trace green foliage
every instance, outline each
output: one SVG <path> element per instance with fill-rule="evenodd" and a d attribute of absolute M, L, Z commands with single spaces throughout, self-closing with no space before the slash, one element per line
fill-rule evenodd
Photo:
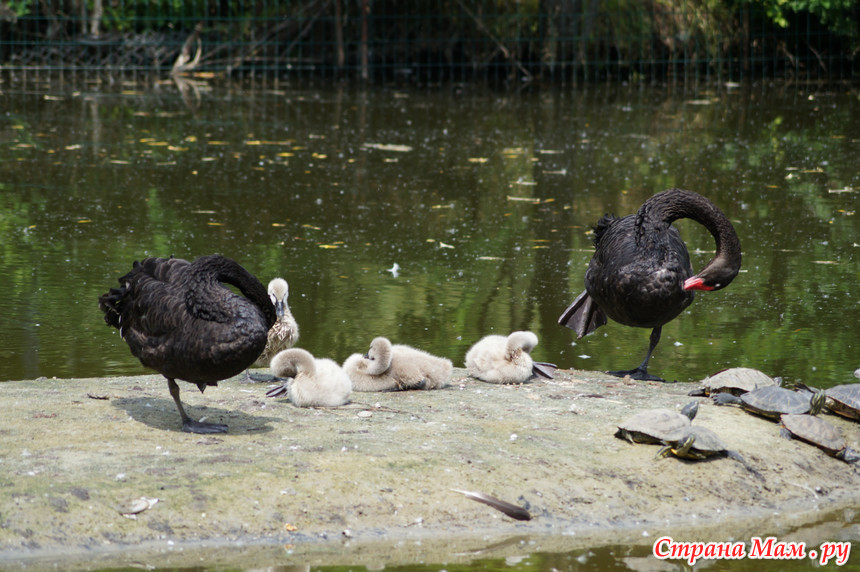
<path fill-rule="evenodd" d="M 799 15 L 805 12 L 815 16 L 827 30 L 838 36 L 842 36 L 856 40 L 860 31 L 857 23 L 860 12 L 856 0 L 743 0 L 742 4 L 763 8 L 765 14 L 772 23 L 783 29 L 790 27 L 789 13 Z"/>

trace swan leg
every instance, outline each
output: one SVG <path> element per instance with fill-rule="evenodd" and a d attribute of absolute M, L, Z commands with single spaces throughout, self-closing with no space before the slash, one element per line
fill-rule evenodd
<path fill-rule="evenodd" d="M 187 414 L 184 409 L 180 399 L 180 390 L 174 379 L 168 378 L 168 383 L 169 391 L 179 411 L 182 421 L 182 431 L 187 432 L 204 434 L 217 433 L 222 433 L 227 432 L 228 426 L 223 424 L 205 423 L 193 420 Z"/>
<path fill-rule="evenodd" d="M 661 337 L 662 326 L 658 326 L 653 329 L 650 336 L 650 341 L 648 350 L 644 360 L 637 368 L 631 370 L 615 371 L 609 371 L 608 374 L 619 377 L 623 377 L 629 375 L 632 379 L 644 381 L 656 381 L 665 382 L 664 379 L 647 372 L 647 367 L 651 356 Z"/>

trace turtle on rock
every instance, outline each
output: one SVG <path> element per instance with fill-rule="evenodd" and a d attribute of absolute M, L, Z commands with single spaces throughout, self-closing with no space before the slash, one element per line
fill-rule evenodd
<path fill-rule="evenodd" d="M 777 380 L 758 370 L 752 368 L 739 367 L 722 370 L 702 380 L 702 387 L 690 392 L 689 396 L 713 396 L 720 393 L 730 393 L 737 396 L 762 387 L 778 385 Z"/>
<path fill-rule="evenodd" d="M 747 411 L 777 421 L 784 414 L 806 414 L 815 415 L 819 413 L 824 405 L 826 397 L 825 392 L 820 390 L 814 393 L 793 391 L 777 386 L 769 386 L 756 389 L 738 396 L 727 393 L 719 393 L 712 398 L 716 405 L 737 404 Z"/>
<path fill-rule="evenodd" d="M 825 406 L 830 411 L 836 414 L 856 421 L 860 421 L 860 383 L 852 383 L 831 387 L 824 391 L 827 397 Z"/>
<path fill-rule="evenodd" d="M 698 401 L 693 401 L 682 409 L 680 413 L 665 408 L 651 409 L 638 412 L 619 425 L 615 436 L 633 443 L 652 443 L 663 444 L 679 437 L 691 424 L 691 420 L 696 416 L 698 409 Z"/>
<path fill-rule="evenodd" d="M 758 478 L 763 480 L 763 476 L 754 468 L 737 452 L 729 449 L 716 433 L 706 427 L 696 425 L 692 425 L 680 430 L 674 439 L 666 441 L 664 447 L 658 452 L 657 457 L 665 457 L 672 455 L 681 458 L 695 460 L 703 460 L 719 456 L 729 458 L 743 465 L 747 470 Z"/>
<path fill-rule="evenodd" d="M 860 453 L 850 448 L 838 427 L 821 418 L 806 414 L 797 415 L 781 415 L 781 435 L 789 439 L 793 437 L 813 445 L 821 449 L 830 456 L 840 459 L 848 463 L 855 463 L 860 461 Z"/>

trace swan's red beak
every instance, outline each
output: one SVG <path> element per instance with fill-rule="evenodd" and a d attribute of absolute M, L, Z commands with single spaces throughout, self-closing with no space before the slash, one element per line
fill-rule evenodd
<path fill-rule="evenodd" d="M 710 291 L 715 289 L 711 286 L 706 286 L 703 279 L 698 276 L 693 276 L 685 281 L 683 288 L 685 290 L 699 290 Z"/>

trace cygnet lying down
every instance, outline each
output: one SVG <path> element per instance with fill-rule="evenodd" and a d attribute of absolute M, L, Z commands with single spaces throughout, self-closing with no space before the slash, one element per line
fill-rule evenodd
<path fill-rule="evenodd" d="M 348 404 L 352 386 L 350 379 L 339 365 L 332 360 L 324 358 L 316 359 L 308 351 L 298 348 L 280 351 L 271 361 L 270 368 L 275 375 L 282 378 L 290 378 L 282 385 L 267 392 L 267 396 L 276 397 L 286 394 L 294 405 L 301 407 L 333 407 Z"/>
<path fill-rule="evenodd" d="M 473 345 L 466 355 L 465 364 L 470 376 L 491 383 L 506 384 L 523 383 L 535 375 L 551 379 L 556 365 L 539 362 L 534 362 L 529 354 L 538 343 L 538 337 L 531 331 L 516 331 L 507 336 L 495 335 L 486 336 Z"/>
<path fill-rule="evenodd" d="M 415 389 L 437 389 L 449 385 L 452 372 L 452 362 L 447 359 L 434 356 L 424 351 L 405 345 L 392 345 L 388 338 L 378 337 L 372 340 L 369 351 L 365 354 L 353 354 L 344 362 L 343 367 L 352 382 L 354 391 L 391 391 Z"/>

